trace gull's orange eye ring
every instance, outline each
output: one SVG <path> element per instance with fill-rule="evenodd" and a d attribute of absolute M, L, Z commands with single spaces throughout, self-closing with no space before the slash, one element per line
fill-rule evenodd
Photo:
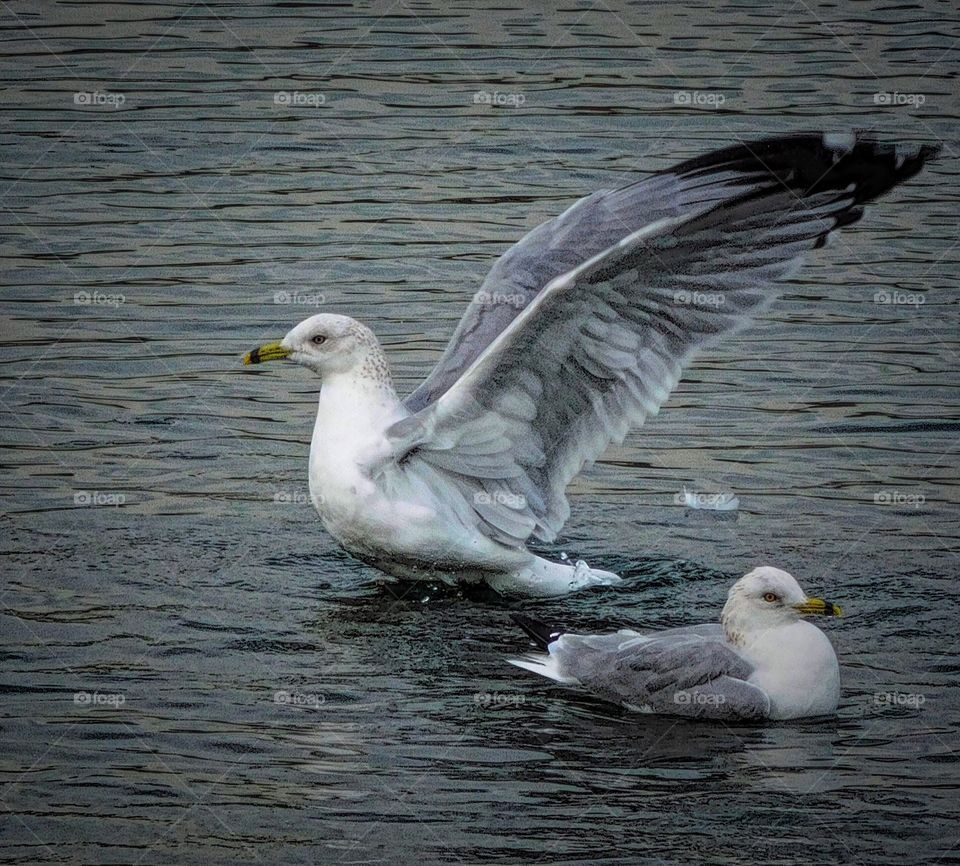
<path fill-rule="evenodd" d="M 775 602 L 779 600 L 779 598 L 776 594 L 771 592 L 766 592 L 763 596 L 764 601 L 771 603 Z"/>

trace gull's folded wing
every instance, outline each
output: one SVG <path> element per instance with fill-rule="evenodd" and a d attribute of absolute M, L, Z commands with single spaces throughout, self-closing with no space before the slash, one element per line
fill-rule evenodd
<path fill-rule="evenodd" d="M 817 133 L 793 135 L 733 146 L 697 157 L 618 189 L 599 191 L 582 199 L 556 217 L 532 230 L 497 259 L 461 320 L 441 359 L 426 379 L 404 402 L 413 413 L 419 411 L 444 393 L 547 284 L 645 226 L 665 218 L 692 217 L 763 183 L 776 179 L 795 189 L 809 188 L 831 168 L 837 151 Z M 879 154 L 892 155 L 892 149 L 862 140 L 847 159 L 846 168 L 856 161 L 874 162 Z M 873 197 L 889 187 L 881 182 L 876 188 L 861 186 L 862 200 Z M 861 173 L 857 178 L 863 183 L 868 179 Z M 906 171 L 892 182 L 912 173 Z"/>
<path fill-rule="evenodd" d="M 594 636 L 563 635 L 550 649 L 560 672 L 579 681 L 587 689 L 603 699 L 660 713 L 701 718 L 742 719 L 763 719 L 770 713 L 770 702 L 765 692 L 747 681 L 754 668 L 724 641 L 720 626 L 703 626 L 691 629 L 679 629 L 622 641 L 619 645 L 601 651 Z"/>
<path fill-rule="evenodd" d="M 683 367 L 698 350 L 745 324 L 775 297 L 773 283 L 791 274 L 805 251 L 824 245 L 829 232 L 859 219 L 862 204 L 916 173 L 935 150 L 926 147 L 910 152 L 864 139 L 834 149 L 817 136 L 760 143 L 750 176 L 707 170 L 702 183 L 725 191 L 708 209 L 664 217 L 643 226 L 547 284 L 437 400 L 388 430 L 395 456 L 408 472 L 439 473 L 460 488 L 482 530 L 503 542 L 517 544 L 532 535 L 552 541 L 570 513 L 564 489 L 581 468 L 658 410 L 678 381 Z M 777 168 L 761 172 L 766 154 Z"/>

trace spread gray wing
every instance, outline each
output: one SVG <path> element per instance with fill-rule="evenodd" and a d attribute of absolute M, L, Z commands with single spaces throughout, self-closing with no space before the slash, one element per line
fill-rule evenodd
<path fill-rule="evenodd" d="M 820 136 L 760 142 L 754 162 L 745 159 L 749 149 L 731 151 L 717 166 L 740 154 L 739 172 L 710 165 L 700 177 L 708 205 L 651 222 L 547 284 L 437 400 L 387 430 L 395 466 L 416 475 L 433 488 L 453 485 L 479 531 L 514 546 L 533 536 L 552 541 L 569 515 L 565 487 L 584 466 L 659 410 L 695 352 L 744 325 L 775 297 L 774 282 L 791 274 L 805 251 L 822 245 L 831 231 L 859 219 L 863 203 L 917 172 L 933 150 L 923 148 L 912 155 L 862 139 L 844 150 L 829 148 Z M 758 171 L 768 158 L 774 169 Z M 691 183 L 699 168 L 684 175 Z M 532 265 L 524 273 L 541 273 Z"/>
<path fill-rule="evenodd" d="M 508 327 L 521 311 L 553 280 L 637 230 L 665 218 L 693 217 L 773 180 L 795 188 L 813 185 L 831 168 L 836 151 L 829 147 L 821 134 L 799 134 L 728 147 L 681 163 L 622 188 L 599 191 L 582 199 L 556 217 L 532 230 L 498 258 L 466 311 L 439 362 L 424 381 L 404 402 L 415 413 L 446 392 L 496 337 Z M 859 160 L 865 152 L 873 161 L 880 146 L 864 140 L 855 147 L 852 159 Z"/>
<path fill-rule="evenodd" d="M 550 655 L 556 659 L 557 670 L 565 676 L 575 679 L 594 694 L 604 699 L 656 713 L 702 718 L 745 720 L 767 718 L 771 704 L 765 692 L 747 681 L 754 668 L 725 641 L 721 628 L 717 626 L 703 629 L 679 629 L 648 636 L 631 637 L 629 632 L 599 636 L 563 635 L 550 646 Z"/>

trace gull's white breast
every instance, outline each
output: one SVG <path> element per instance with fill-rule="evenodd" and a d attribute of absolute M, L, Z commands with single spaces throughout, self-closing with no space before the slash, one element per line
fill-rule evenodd
<path fill-rule="evenodd" d="M 839 667 L 835 651 L 826 635 L 810 622 L 800 621 L 762 631 L 741 650 L 742 654 L 756 667 L 748 682 L 763 689 L 770 698 L 771 706 L 770 719 L 783 719 L 832 714 L 836 709 L 840 695 Z"/>
<path fill-rule="evenodd" d="M 480 568 L 512 565 L 518 557 L 529 560 L 530 554 L 504 550 L 461 520 L 462 497 L 451 484 L 431 485 L 428 480 L 397 465 L 385 432 L 408 413 L 395 399 L 350 379 L 343 381 L 325 381 L 321 392 L 310 452 L 309 481 L 310 495 L 327 531 L 353 554 L 387 569 L 392 561 L 428 568 L 435 563 L 450 562 Z"/>
<path fill-rule="evenodd" d="M 380 398 L 378 392 L 344 383 L 326 382 L 321 392 L 310 450 L 309 487 L 312 501 L 327 530 L 349 549 L 359 553 L 388 550 L 401 544 L 401 537 L 420 521 L 433 515 L 431 508 L 403 499 L 399 501 L 386 493 L 376 479 L 377 470 L 389 463 L 390 452 L 385 430 L 401 416 L 395 403 Z"/>

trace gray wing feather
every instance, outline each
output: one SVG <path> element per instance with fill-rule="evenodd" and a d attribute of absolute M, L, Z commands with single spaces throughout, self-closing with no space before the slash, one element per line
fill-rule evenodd
<path fill-rule="evenodd" d="M 644 226 L 666 218 L 691 217 L 706 212 L 722 202 L 733 200 L 772 180 L 804 191 L 830 170 L 838 150 L 820 134 L 801 134 L 731 146 L 684 162 L 619 189 L 599 191 L 580 200 L 563 213 L 530 231 L 496 261 L 458 326 L 439 362 L 424 382 L 404 401 L 412 413 L 421 410 L 447 391 L 486 348 L 550 282 Z M 875 159 L 884 146 L 862 139 L 852 147 L 851 160 Z M 915 172 L 934 149 L 924 147 L 912 165 L 896 167 L 898 180 Z M 870 189 L 870 198 L 883 190 Z"/>
<path fill-rule="evenodd" d="M 768 695 L 760 688 L 742 680 L 722 676 L 705 684 L 671 694 L 668 701 L 661 700 L 650 706 L 653 711 L 690 718 L 723 720 L 728 721 L 750 721 L 766 719 L 770 713 L 770 701 Z"/>
<path fill-rule="evenodd" d="M 622 632 L 615 635 L 591 636 L 564 635 L 549 648 L 563 674 L 575 678 L 591 692 L 604 699 L 660 713 L 700 718 L 735 719 L 759 719 L 769 715 L 769 697 L 760 689 L 747 681 L 754 668 L 724 640 L 720 627 L 706 629 L 677 629 L 649 636 L 628 637 Z"/>
<path fill-rule="evenodd" d="M 681 167 L 620 189 L 600 191 L 581 199 L 563 213 L 532 230 L 497 260 L 468 307 L 441 358 L 426 379 L 404 402 L 414 412 L 433 402 L 450 387 L 491 342 L 501 333 L 550 281 L 571 270 L 640 228 L 664 218 L 695 214 L 726 198 L 746 190 L 751 177 L 748 173 L 719 172 L 707 186 L 693 171 L 685 176 Z"/>
<path fill-rule="evenodd" d="M 853 162 L 832 151 L 834 163 L 817 150 L 818 162 L 802 148 L 785 156 L 772 143 L 773 155 L 786 160 L 793 172 L 749 173 L 750 182 L 737 184 L 728 171 L 703 170 L 701 194 L 709 206 L 650 223 L 547 284 L 438 400 L 386 431 L 397 461 L 410 473 L 429 467 L 442 473 L 468 503 L 474 503 L 481 531 L 512 546 L 533 536 L 552 541 L 570 513 L 564 488 L 583 467 L 658 410 L 680 378 L 682 368 L 698 350 L 747 323 L 775 297 L 770 284 L 793 273 L 803 252 L 823 243 L 829 232 L 860 217 L 858 204 L 917 171 L 929 152 L 907 157 L 871 143 L 856 143 Z M 825 159 L 834 170 L 815 175 Z"/>

